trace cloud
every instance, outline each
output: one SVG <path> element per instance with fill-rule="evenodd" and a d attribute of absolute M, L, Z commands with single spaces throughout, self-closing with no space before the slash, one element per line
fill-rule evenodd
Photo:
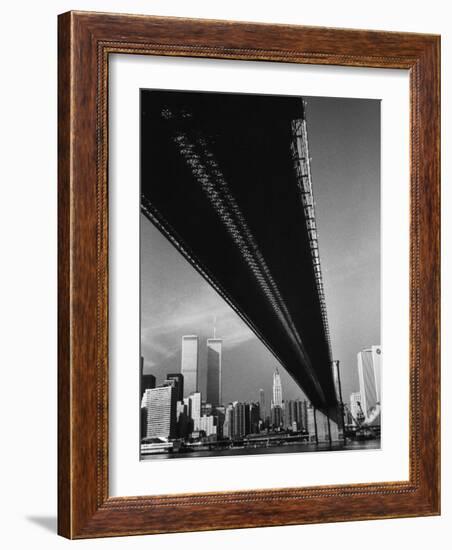
<path fill-rule="evenodd" d="M 154 357 L 158 362 L 168 358 L 180 350 L 180 340 L 183 334 L 196 334 L 202 337 L 211 337 L 213 333 L 214 320 L 216 317 L 216 335 L 223 339 L 224 347 L 231 348 L 256 338 L 254 334 L 248 327 L 226 303 L 221 303 L 219 297 L 215 304 L 206 302 L 202 305 L 195 304 L 199 297 L 188 298 L 171 310 L 167 309 L 158 316 L 148 313 L 142 316 L 142 325 L 141 329 L 142 345 L 147 352 L 147 357 Z"/>

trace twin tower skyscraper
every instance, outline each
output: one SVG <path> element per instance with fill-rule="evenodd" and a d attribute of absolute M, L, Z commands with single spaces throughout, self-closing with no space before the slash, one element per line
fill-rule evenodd
<path fill-rule="evenodd" d="M 214 406 L 218 406 L 222 404 L 222 345 L 223 339 L 214 337 L 207 339 L 207 390 L 206 401 Z M 184 335 L 182 339 L 181 364 L 181 373 L 184 378 L 184 398 L 199 391 L 199 337 L 196 335 Z"/>

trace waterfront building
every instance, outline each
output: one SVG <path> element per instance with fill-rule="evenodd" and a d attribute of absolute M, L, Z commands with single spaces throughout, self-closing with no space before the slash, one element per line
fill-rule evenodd
<path fill-rule="evenodd" d="M 283 407 L 282 406 L 282 391 L 281 378 L 277 366 L 276 369 L 273 375 L 273 400 L 272 402 L 273 406 Z"/>
<path fill-rule="evenodd" d="M 296 401 L 290 400 L 284 402 L 284 429 L 292 429 L 294 423 L 297 424 L 297 416 Z"/>
<path fill-rule="evenodd" d="M 307 431 L 309 435 L 309 440 L 311 441 L 315 441 L 316 439 L 316 423 L 315 412 L 313 407 L 310 403 L 307 407 Z"/>
<path fill-rule="evenodd" d="M 304 431 L 308 431 L 308 414 L 307 412 L 308 408 L 308 404 L 306 400 L 301 401 L 301 427 Z"/>
<path fill-rule="evenodd" d="M 147 418 L 147 427 L 146 438 L 156 438 L 171 439 L 176 437 L 177 406 L 176 391 L 173 386 L 169 385 L 146 390 L 145 394 L 146 398 Z"/>
<path fill-rule="evenodd" d="M 357 354 L 357 363 L 359 382 L 359 388 L 361 396 L 361 407 L 367 421 L 371 414 L 380 404 L 380 386 L 381 376 L 380 372 L 381 354 L 381 346 L 371 346 L 370 348 L 363 350 Z"/>
<path fill-rule="evenodd" d="M 201 399 L 201 392 L 195 392 L 189 396 L 189 415 L 193 422 L 193 430 L 199 430 L 199 426 L 201 415 L 201 408 L 202 404 Z"/>
<path fill-rule="evenodd" d="M 216 410 L 215 411 L 214 416 L 216 417 L 217 427 L 217 438 L 223 438 L 224 432 L 223 434 L 223 429 L 225 418 L 225 412 L 226 408 L 223 406 L 219 406 L 214 409 Z"/>
<path fill-rule="evenodd" d="M 283 411 L 282 406 L 274 405 L 272 403 L 270 418 L 270 424 L 272 428 L 278 430 L 282 427 L 283 423 Z"/>
<path fill-rule="evenodd" d="M 284 428 L 289 429 L 295 431 L 301 430 L 305 430 L 307 425 L 307 406 L 306 402 L 296 398 L 296 400 L 283 401 L 283 408 L 284 418 L 283 422 Z"/>
<path fill-rule="evenodd" d="M 250 412 L 250 404 L 248 403 L 244 403 L 245 426 L 245 430 L 244 435 L 248 435 L 251 431 Z"/>
<path fill-rule="evenodd" d="M 260 414 L 260 418 L 264 423 L 266 419 L 265 394 L 265 391 L 261 388 L 259 391 L 259 398 Z"/>
<path fill-rule="evenodd" d="M 222 339 L 216 337 L 207 339 L 207 401 L 214 406 L 220 405 L 222 402 L 222 349 Z"/>
<path fill-rule="evenodd" d="M 361 400 L 361 392 L 353 392 L 350 396 L 350 411 L 354 424 L 357 425 L 365 419 L 361 417 L 364 415 L 360 408 Z"/>
<path fill-rule="evenodd" d="M 181 373 L 183 376 L 184 385 L 183 394 L 186 397 L 198 391 L 198 349 L 199 345 L 198 336 L 194 335 L 186 335 L 182 337 L 181 366 Z"/>
<path fill-rule="evenodd" d="M 214 413 L 215 408 L 213 407 L 211 403 L 205 402 L 203 400 L 201 407 L 201 415 L 212 416 Z"/>
<path fill-rule="evenodd" d="M 184 401 L 180 401 L 178 400 L 176 404 L 176 419 L 179 420 L 179 417 L 187 411 L 186 404 L 185 406 Z"/>
<path fill-rule="evenodd" d="M 217 431 L 216 418 L 213 416 L 205 416 L 205 415 L 200 417 L 199 426 L 198 430 L 199 429 L 200 431 L 204 431 L 207 437 L 215 436 L 217 435 Z"/>
<path fill-rule="evenodd" d="M 182 402 L 184 395 L 184 378 L 182 374 L 180 373 L 169 373 L 166 377 L 167 382 L 168 381 L 175 381 L 176 385 L 177 400 Z"/>
<path fill-rule="evenodd" d="M 183 401 L 177 401 L 177 433 L 178 437 L 183 438 L 187 438 L 193 430 L 193 422 L 189 415 L 189 411 L 188 398 Z"/>
<path fill-rule="evenodd" d="M 229 403 L 225 409 L 225 413 L 223 425 L 223 437 L 233 439 L 234 427 L 234 408 L 232 403 Z"/>
<path fill-rule="evenodd" d="M 255 434 L 259 433 L 260 408 L 259 403 L 254 402 L 249 404 L 249 432 L 247 433 Z"/>
<path fill-rule="evenodd" d="M 141 407 L 140 412 L 140 438 L 142 439 L 146 437 L 147 435 L 147 413 L 148 415 L 147 407 Z"/>
<path fill-rule="evenodd" d="M 233 435 L 233 439 L 239 439 L 243 438 L 246 434 L 246 411 L 245 403 L 239 402 L 233 402 L 233 429 L 232 433 Z"/>
<path fill-rule="evenodd" d="M 345 411 L 345 425 L 348 426 L 352 426 L 354 423 L 353 418 L 351 412 L 349 408 L 346 408 Z"/>
<path fill-rule="evenodd" d="M 140 359 L 140 381 L 139 379 L 141 407 L 144 407 L 144 394 L 147 389 L 152 389 L 156 387 L 156 380 L 155 376 L 149 373 L 147 374 L 144 373 L 144 359 L 142 356 Z"/>

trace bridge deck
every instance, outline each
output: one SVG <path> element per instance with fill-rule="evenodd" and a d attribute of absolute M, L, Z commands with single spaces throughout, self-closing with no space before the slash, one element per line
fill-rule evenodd
<path fill-rule="evenodd" d="M 293 121 L 305 117 L 302 99 L 291 97 L 144 91 L 142 95 L 142 145 L 141 166 L 142 210 L 172 241 L 186 257 L 240 315 L 292 376 L 315 407 L 333 417 L 337 416 L 337 403 L 332 374 L 329 337 L 325 328 L 325 306 L 319 293 L 306 216 L 293 159 Z"/>

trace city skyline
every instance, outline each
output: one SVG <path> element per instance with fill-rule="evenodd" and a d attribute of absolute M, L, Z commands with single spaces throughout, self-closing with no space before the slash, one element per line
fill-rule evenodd
<path fill-rule="evenodd" d="M 143 366 L 144 362 L 143 357 L 140 358 L 140 396 L 148 388 L 153 388 L 172 383 L 176 389 L 179 402 L 196 394 L 205 395 L 205 401 L 215 407 L 223 405 L 221 367 L 223 338 L 206 338 L 207 369 L 207 383 L 205 389 L 199 387 L 198 383 L 190 390 L 184 390 L 184 368 L 186 361 L 183 350 L 188 339 L 196 342 L 195 353 L 195 369 L 188 370 L 188 377 L 198 380 L 199 376 L 199 357 L 203 355 L 199 353 L 199 337 L 195 335 L 182 335 L 180 373 L 167 373 L 163 375 L 163 381 L 158 383 L 154 374 L 144 372 Z M 381 395 L 381 345 L 373 345 L 358 352 L 356 365 L 359 383 L 358 390 L 344 396 L 341 390 L 340 374 L 337 361 L 332 362 L 333 375 L 337 392 L 338 401 L 350 407 L 352 414 L 356 417 L 357 403 L 361 405 L 365 415 L 375 409 L 376 405 L 380 405 Z M 272 376 L 270 408 L 276 406 L 281 407 L 285 401 L 281 381 L 281 374 L 277 364 Z M 263 388 L 256 389 L 256 399 L 250 399 L 259 404 L 261 413 L 266 411 L 267 396 Z M 295 399 L 308 400 L 300 388 L 300 397 Z M 209 384 L 209 369 L 216 372 L 211 378 Z M 237 402 L 237 399 L 230 399 L 227 403 Z M 212 360 L 212 350 L 215 355 Z"/>
<path fill-rule="evenodd" d="M 259 400 L 247 401 L 232 400 L 226 404 L 221 401 L 221 377 L 214 376 L 216 388 L 210 382 L 205 394 L 199 387 L 184 397 L 184 375 L 180 373 L 167 373 L 164 382 L 157 385 L 153 374 L 144 374 L 140 360 L 140 391 L 141 411 L 140 418 L 141 458 L 146 459 L 171 453 L 181 456 L 195 452 L 219 453 L 230 452 L 235 447 L 236 451 L 289 446 L 292 450 L 313 449 L 308 444 L 315 444 L 314 450 L 327 443 L 329 451 L 339 444 L 341 448 L 347 448 L 346 440 L 367 439 L 379 441 L 380 433 L 380 368 L 381 346 L 375 345 L 357 353 L 357 367 L 361 391 L 350 394 L 350 402 L 343 402 L 343 418 L 335 422 L 314 407 L 306 398 L 287 399 L 284 395 L 278 366 L 273 373 L 270 411 L 265 406 L 265 391 L 259 387 Z M 187 374 L 189 379 L 197 376 L 199 351 L 197 335 L 183 335 L 181 341 L 182 350 L 188 341 L 196 344 L 189 354 L 193 360 L 193 350 L 196 358 L 195 371 L 189 369 Z M 180 370 L 186 367 L 187 360 L 186 353 L 182 352 Z M 213 368 L 218 372 L 219 363 L 216 357 Z M 214 338 L 214 343 L 222 345 L 222 338 Z M 207 356 L 212 351 L 208 343 L 206 350 Z M 216 347 L 215 352 L 221 354 L 221 348 Z M 338 399 L 342 395 L 338 387 Z"/>

